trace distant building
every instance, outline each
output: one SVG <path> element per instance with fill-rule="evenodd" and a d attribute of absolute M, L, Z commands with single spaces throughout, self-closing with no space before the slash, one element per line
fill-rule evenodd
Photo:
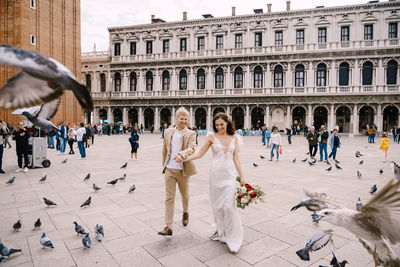
<path fill-rule="evenodd" d="M 290 10 L 290 0 L 285 11 L 272 13 L 270 4 L 266 12 L 257 8 L 252 15 L 237 15 L 232 7 L 232 16 L 215 18 L 210 14 L 203 15 L 202 19 L 187 20 L 187 12 L 183 12 L 183 21 L 167 22 L 152 16 L 150 24 L 114 27 L 109 28 L 110 52 L 82 53 L 82 77 L 91 86 L 95 107 L 93 118 L 95 122 L 106 119 L 117 122 L 144 124 L 145 129 L 158 129 L 162 123 L 174 124 L 174 111 L 183 105 L 190 111 L 190 125 L 210 129 L 213 115 L 221 111 L 228 113 L 238 128 L 255 128 L 265 124 L 269 126 L 276 125 L 282 129 L 293 125 L 308 126 L 326 124 L 331 131 L 337 123 L 341 132 L 358 134 L 368 125 L 376 124 L 379 132 L 399 123 L 400 100 L 398 67 L 400 51 L 399 40 L 400 1 L 372 2 L 358 5 L 331 7 L 320 7 L 303 10 Z"/>
<path fill-rule="evenodd" d="M 33 50 L 55 59 L 63 64 L 72 71 L 80 81 L 81 69 L 80 0 L 61 0 L 57 1 L 49 0 L 0 0 L 0 44 L 8 44 L 19 48 Z M 62 97 L 62 103 L 56 115 L 53 120 L 56 123 L 63 121 L 72 122 L 78 122 L 82 121 L 82 112 L 79 104 L 71 92 L 66 92 Z M 17 73 L 15 68 L 0 65 L 0 88 L 5 84 L 7 80 Z M 20 117 L 17 115 L 11 115 L 12 110 L 6 110 L 0 109 L 0 119 L 4 120 L 11 124 L 16 124 Z"/>

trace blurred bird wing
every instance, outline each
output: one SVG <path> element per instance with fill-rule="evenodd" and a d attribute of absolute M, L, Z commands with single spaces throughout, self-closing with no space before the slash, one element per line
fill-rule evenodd
<path fill-rule="evenodd" d="M 42 105 L 38 113 L 37 112 L 37 117 L 44 118 L 47 120 L 49 120 L 54 117 L 60 105 L 61 101 L 60 97 L 55 99 Z"/>
<path fill-rule="evenodd" d="M 339 208 L 337 209 L 343 208 L 343 207 L 335 202 L 335 200 L 330 197 L 328 197 L 325 193 L 311 192 L 307 190 L 303 189 L 306 195 L 307 196 L 312 199 L 315 200 L 328 204 L 330 205 L 328 206 L 332 206 L 335 208 Z"/>
<path fill-rule="evenodd" d="M 400 181 L 400 169 L 398 165 L 394 162 L 392 162 L 391 165 L 395 178 L 399 181 Z"/>
<path fill-rule="evenodd" d="M 46 81 L 38 79 L 24 72 L 20 72 L 14 76 L 10 79 L 7 82 L 4 86 L 0 91 L 0 108 L 17 108 L 28 107 L 41 104 L 52 100 L 57 98 L 62 95 L 62 91 L 53 89 L 48 86 Z"/>
<path fill-rule="evenodd" d="M 360 213 L 355 216 L 355 219 L 358 224 L 370 231 L 378 231 L 384 237 L 388 239 L 393 244 L 400 242 L 400 181 L 392 180 L 383 188 L 364 206 L 360 208 Z"/>
<path fill-rule="evenodd" d="M 66 74 L 66 75 L 75 80 L 76 80 L 76 78 L 72 72 L 66 67 L 62 64 L 56 60 L 52 58 L 49 58 L 48 60 L 55 64 L 58 71 L 59 71 Z"/>

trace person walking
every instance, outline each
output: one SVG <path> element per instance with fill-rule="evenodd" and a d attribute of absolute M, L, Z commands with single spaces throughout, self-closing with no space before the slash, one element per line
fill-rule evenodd
<path fill-rule="evenodd" d="M 395 126 L 393 126 L 392 130 L 393 138 L 393 142 L 395 142 L 395 144 L 398 140 L 398 135 L 396 129 L 397 131 L 397 127 Z"/>
<path fill-rule="evenodd" d="M 286 132 L 288 140 L 288 143 L 291 144 L 292 131 L 293 132 L 295 133 L 293 134 L 297 133 L 290 128 L 286 128 Z"/>
<path fill-rule="evenodd" d="M 0 174 L 4 174 L 5 172 L 2 168 L 3 148 L 4 138 L 4 137 L 9 134 L 8 132 L 9 130 L 5 124 L 0 119 Z"/>
<path fill-rule="evenodd" d="M 14 131 L 13 136 L 13 140 L 17 141 L 16 142 L 16 151 L 18 159 L 18 166 L 19 168 L 15 171 L 18 172 L 22 171 L 26 172 L 28 171 L 29 161 L 28 153 L 29 149 L 29 142 L 30 134 L 28 130 L 24 127 L 24 122 L 20 121 L 18 125 L 18 128 Z M 22 157 L 24 157 L 24 169 L 22 169 Z"/>
<path fill-rule="evenodd" d="M 12 146 L 11 145 L 11 144 L 9 140 L 9 136 L 10 137 L 14 129 L 5 122 L 3 122 L 4 126 L 8 129 L 7 133 L 8 132 L 4 137 L 4 148 L 8 146 L 8 147 L 10 150 Z"/>
<path fill-rule="evenodd" d="M 397 126 L 396 133 L 398 135 L 397 142 L 398 144 L 400 141 L 400 126 Z"/>
<path fill-rule="evenodd" d="M 377 133 L 377 129 L 376 125 L 373 125 L 372 132 L 371 140 L 373 144 L 374 142 L 375 144 L 375 137 Z"/>
<path fill-rule="evenodd" d="M 143 124 L 141 124 L 140 127 L 140 134 L 143 134 L 144 128 Z"/>
<path fill-rule="evenodd" d="M 368 143 L 372 143 L 373 128 L 372 124 L 367 130 L 368 136 Z"/>
<path fill-rule="evenodd" d="M 382 150 L 384 159 L 383 162 L 386 162 L 387 160 L 387 152 L 389 148 L 389 143 L 390 143 L 388 138 L 386 134 L 387 133 L 382 133 L 382 135 L 379 149 L 381 149 Z"/>
<path fill-rule="evenodd" d="M 307 138 L 309 146 L 309 154 L 312 160 L 313 159 L 314 159 L 318 149 L 318 134 L 315 130 L 315 127 L 313 126 L 311 126 L 311 128 L 309 132 L 307 134 Z"/>
<path fill-rule="evenodd" d="M 271 131 L 267 126 L 266 130 L 266 134 L 265 132 L 266 138 L 267 148 L 271 147 L 270 146 L 270 140 L 272 132 Z"/>
<path fill-rule="evenodd" d="M 280 133 L 277 132 L 278 128 L 275 126 L 274 125 L 272 129 L 271 140 L 272 147 L 271 150 L 270 157 L 269 161 L 272 161 L 274 156 L 274 150 L 276 150 L 277 157 L 277 161 L 279 161 L 279 157 L 280 147 L 282 144 L 281 137 Z"/>
<path fill-rule="evenodd" d="M 75 141 L 74 131 L 73 128 L 70 128 L 68 134 L 68 144 L 70 148 L 70 150 L 68 154 L 74 154 L 73 145 L 73 144 Z"/>
<path fill-rule="evenodd" d="M 134 127 L 131 132 L 131 136 L 130 136 L 129 140 L 131 147 L 131 158 L 133 158 L 133 154 L 135 156 L 135 160 L 138 160 L 137 155 L 137 151 L 139 147 L 139 140 L 138 127 L 136 123 L 134 126 Z"/>
<path fill-rule="evenodd" d="M 336 157 L 337 149 L 340 148 L 341 143 L 341 139 L 339 133 L 338 135 L 338 131 L 336 128 L 333 130 L 333 134 L 330 136 L 329 140 L 329 144 L 332 150 L 330 154 L 329 153 L 329 158 L 333 157 L 334 160 L 336 160 Z"/>
<path fill-rule="evenodd" d="M 327 147 L 327 143 L 329 136 L 329 132 L 325 129 L 325 125 L 321 125 L 321 129 L 319 133 L 319 138 L 318 136 L 320 155 L 320 160 L 318 161 L 323 161 L 323 157 L 325 154 L 325 161 L 328 161 Z"/>
<path fill-rule="evenodd" d="M 262 141 L 264 147 L 266 144 L 266 128 L 264 125 L 262 128 Z"/>
<path fill-rule="evenodd" d="M 55 148 L 54 139 L 55 136 L 57 131 L 53 129 L 49 129 L 48 132 L 48 136 L 50 144 L 50 149 L 54 149 Z"/>
<path fill-rule="evenodd" d="M 85 159 L 86 157 L 86 153 L 85 149 L 84 142 L 87 137 L 86 136 L 86 130 L 82 121 L 80 124 L 80 128 L 76 130 L 73 130 L 73 133 L 76 137 L 78 145 L 78 147 L 81 157 L 81 159 Z"/>
<path fill-rule="evenodd" d="M 61 123 L 60 132 L 61 130 L 60 137 L 60 152 L 63 154 L 65 152 L 68 139 L 68 127 L 65 121 Z"/>

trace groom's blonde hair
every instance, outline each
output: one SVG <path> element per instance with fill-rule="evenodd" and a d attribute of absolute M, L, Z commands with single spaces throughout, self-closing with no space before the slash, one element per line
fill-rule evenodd
<path fill-rule="evenodd" d="M 189 117 L 189 113 L 184 107 L 180 107 L 176 112 L 176 117 L 184 116 Z"/>

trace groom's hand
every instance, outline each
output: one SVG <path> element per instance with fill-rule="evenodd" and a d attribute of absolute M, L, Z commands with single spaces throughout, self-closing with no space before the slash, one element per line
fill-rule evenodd
<path fill-rule="evenodd" d="M 178 163 L 182 163 L 183 161 L 183 159 L 181 155 L 176 155 L 173 159 Z"/>

